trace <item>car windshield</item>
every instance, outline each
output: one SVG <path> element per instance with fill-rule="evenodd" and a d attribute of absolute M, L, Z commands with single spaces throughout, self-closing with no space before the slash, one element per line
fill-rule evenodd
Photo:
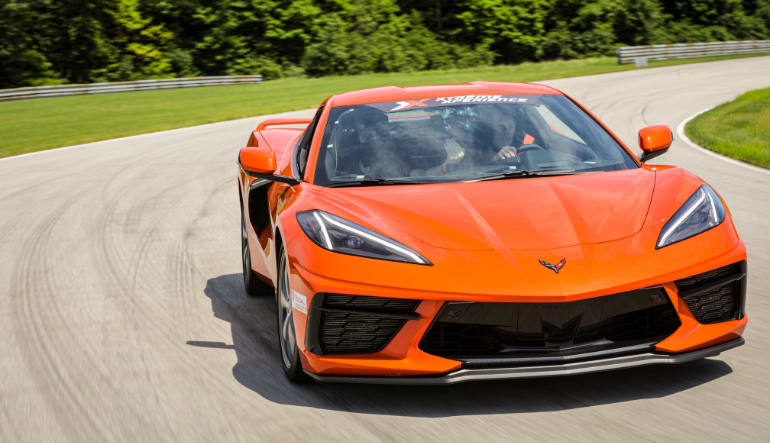
<path fill-rule="evenodd" d="M 332 108 L 323 135 L 315 178 L 315 184 L 327 186 L 356 186 L 486 180 L 554 174 L 578 173 L 636 168 L 638 163 L 592 118 L 564 95 L 475 95 L 379 103 Z"/>

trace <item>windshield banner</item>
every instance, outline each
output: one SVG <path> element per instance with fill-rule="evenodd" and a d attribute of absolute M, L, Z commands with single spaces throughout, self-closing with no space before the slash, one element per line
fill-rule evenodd
<path fill-rule="evenodd" d="M 413 110 L 418 110 L 422 108 L 428 108 L 446 106 L 478 104 L 536 104 L 538 97 L 537 95 L 464 95 L 466 96 L 442 97 L 408 100 L 393 102 L 372 103 L 368 105 L 386 113 Z"/>

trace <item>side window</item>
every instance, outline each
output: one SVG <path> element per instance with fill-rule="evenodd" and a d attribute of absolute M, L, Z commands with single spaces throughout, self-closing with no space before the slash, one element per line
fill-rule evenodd
<path fill-rule="evenodd" d="M 321 115 L 323 111 L 323 107 L 319 107 L 317 112 L 311 123 L 306 130 L 299 144 L 299 148 L 297 152 L 297 167 L 300 177 L 304 176 L 305 171 L 308 158 L 308 154 L 315 130 Z"/>
<path fill-rule="evenodd" d="M 552 131 L 566 137 L 585 145 L 585 141 L 566 124 L 561 120 L 545 105 L 537 105 L 536 109 L 548 125 Z"/>

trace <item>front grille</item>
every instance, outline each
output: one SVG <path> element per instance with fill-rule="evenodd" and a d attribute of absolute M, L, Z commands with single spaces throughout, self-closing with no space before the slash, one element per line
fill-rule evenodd
<path fill-rule="evenodd" d="M 308 329 L 307 344 L 311 351 L 321 355 L 372 353 L 382 350 L 393 338 L 407 320 L 420 317 L 414 312 L 420 300 L 340 294 L 317 294 L 313 300 L 308 321 Z"/>
<path fill-rule="evenodd" d="M 402 326 L 406 320 L 379 317 L 368 313 L 322 312 L 320 338 L 321 346 L 325 354 L 336 354 L 369 353 L 376 352 L 382 349 Z"/>
<path fill-rule="evenodd" d="M 656 287 L 578 301 L 562 303 L 446 303 L 420 344 L 420 348 L 431 354 L 462 360 L 467 364 L 483 361 L 488 365 L 500 360 L 512 365 L 518 362 L 551 361 L 615 349 L 652 345 L 675 331 L 681 324 L 663 288 Z"/>
<path fill-rule="evenodd" d="M 405 313 L 413 312 L 419 302 L 418 300 L 389 298 L 383 297 L 352 295 L 338 294 L 325 294 L 323 306 L 326 308 L 355 309 L 374 311 Z"/>
<path fill-rule="evenodd" d="M 680 296 L 686 303 L 698 322 L 708 324 L 739 319 L 743 317 L 743 306 L 745 301 L 746 273 L 746 263 L 743 261 L 726 266 L 676 281 Z"/>

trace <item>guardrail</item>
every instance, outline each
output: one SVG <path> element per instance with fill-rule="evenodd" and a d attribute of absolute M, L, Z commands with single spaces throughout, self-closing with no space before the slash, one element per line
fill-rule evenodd
<path fill-rule="evenodd" d="M 645 65 L 647 60 L 659 60 L 704 57 L 727 55 L 734 55 L 770 52 L 770 40 L 751 40 L 747 41 L 737 41 L 715 42 L 670 44 L 660 45 L 634 46 L 618 48 L 617 52 L 618 64 L 635 63 Z"/>
<path fill-rule="evenodd" d="M 198 87 L 226 85 L 249 84 L 262 82 L 262 75 L 242 75 L 240 76 L 220 76 L 212 77 L 180 78 L 153 80 L 143 80 L 124 82 L 83 84 L 76 84 L 49 86 L 16 88 L 12 89 L 0 89 L 0 101 L 27 99 L 32 98 L 65 96 L 133 91 Z"/>

